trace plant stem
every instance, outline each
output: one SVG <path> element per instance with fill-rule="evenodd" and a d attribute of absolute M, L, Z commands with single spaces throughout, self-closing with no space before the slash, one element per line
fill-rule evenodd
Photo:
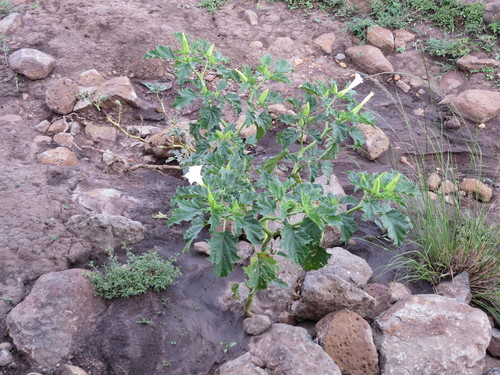
<path fill-rule="evenodd" d="M 250 318 L 254 316 L 254 315 L 251 311 L 252 302 L 253 302 L 255 294 L 256 294 L 256 290 L 252 290 L 246 300 L 244 308 L 244 313 L 246 317 Z"/>

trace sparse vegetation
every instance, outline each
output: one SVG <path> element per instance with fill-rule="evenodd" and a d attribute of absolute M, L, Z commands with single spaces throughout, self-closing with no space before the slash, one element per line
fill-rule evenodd
<path fill-rule="evenodd" d="M 173 264 L 175 260 L 174 258 L 165 260 L 155 251 L 149 251 L 141 255 L 136 255 L 127 250 L 127 261 L 123 264 L 120 263 L 116 254 L 112 253 L 109 256 L 109 262 L 100 270 L 92 263 L 90 264 L 94 271 L 87 273 L 96 291 L 96 294 L 106 299 L 112 299 L 122 297 L 130 297 L 144 293 L 149 289 L 158 292 L 164 290 L 174 283 L 180 274 L 180 269 Z"/>
<path fill-rule="evenodd" d="M 4 0 L 0 1 L 0 19 L 6 16 L 12 11 L 14 7 L 12 3 L 8 0 Z"/>

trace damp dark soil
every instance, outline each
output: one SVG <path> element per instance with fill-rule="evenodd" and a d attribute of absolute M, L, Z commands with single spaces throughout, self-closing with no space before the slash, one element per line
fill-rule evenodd
<path fill-rule="evenodd" d="M 198 0 L 172 1 L 112 0 L 108 1 L 46 0 L 23 12 L 23 26 L 7 41 L 10 49 L 29 47 L 49 53 L 57 59 L 56 68 L 51 76 L 38 82 L 14 75 L 5 63 L 0 63 L 0 115 L 17 114 L 24 118 L 20 124 L 0 125 L 0 295 L 10 299 L 0 301 L 0 341 L 9 340 L 4 319 L 9 310 L 27 295 L 36 279 L 45 273 L 76 267 L 87 267 L 90 260 L 104 262 L 104 256 L 95 254 L 78 260 L 70 257 L 71 249 L 87 245 L 68 231 L 65 224 L 72 215 L 86 211 L 75 199 L 76 192 L 97 188 L 117 189 L 126 197 L 113 203 L 113 210 L 144 224 L 147 237 L 131 249 L 137 254 L 155 248 L 165 257 L 177 255 L 182 248 L 182 227 L 168 227 L 164 221 L 152 219 L 152 213 L 169 211 L 169 201 L 177 186 L 186 184 L 179 172 L 142 170 L 126 173 L 111 171 L 103 164 L 101 150 L 110 149 L 132 163 L 141 161 L 145 153 L 121 133 L 116 142 L 91 142 L 82 135 L 74 139 L 82 150 L 75 150 L 80 160 L 78 167 L 53 167 L 37 164 L 35 155 L 44 149 L 33 142 L 38 134 L 34 128 L 41 120 L 57 118 L 44 104 L 45 91 L 56 79 L 64 77 L 75 79 L 83 70 L 96 69 L 106 78 L 129 76 L 140 97 L 154 103 L 141 82 L 171 79 L 169 68 L 159 61 L 141 59 L 144 53 L 158 45 L 175 45 L 174 33 L 181 31 L 210 41 L 237 66 L 256 63 L 265 52 L 286 59 L 296 66 L 291 78 L 293 89 L 305 81 L 334 79 L 343 86 L 357 69 L 349 61 L 344 68 L 333 57 L 355 43 L 341 21 L 320 12 L 291 11 L 282 3 L 234 0 L 213 15 L 197 7 Z M 213 374 L 219 364 L 245 351 L 246 340 L 242 327 L 243 314 L 223 311 L 220 300 L 232 282 L 244 280 L 240 269 L 225 279 L 215 278 L 208 260 L 193 253 L 179 254 L 177 263 L 183 271 L 179 282 L 167 291 L 107 302 L 107 310 L 82 347 L 67 361 L 86 369 L 89 374 L 143 374 L 198 375 Z M 394 168 L 416 178 L 417 162 L 423 160 L 429 171 L 434 168 L 437 153 L 446 152 L 456 163 L 459 177 L 471 177 L 472 150 L 481 149 L 482 176 L 498 187 L 498 159 L 500 124 L 498 118 L 488 122 L 483 130 L 471 124 L 455 130 L 441 128 L 443 118 L 451 114 L 447 108 L 436 104 L 440 99 L 434 91 L 425 95 L 404 94 L 391 82 L 374 78 L 359 87 L 359 99 L 373 90 L 376 94 L 366 107 L 377 116 L 377 123 L 391 138 L 393 148 L 375 162 L 367 160 L 351 150 L 343 151 L 335 164 L 335 172 L 348 195 L 353 193 L 345 172 L 354 170 L 383 171 Z M 384 272 L 397 249 L 389 251 L 375 244 L 381 235 L 374 225 L 362 222 L 354 240 L 346 248 L 367 260 L 374 270 L 374 281 L 387 282 L 394 278 L 394 271 Z M 396 70 L 421 80 L 425 92 L 429 83 L 421 77 L 438 77 L 439 66 L 424 67 L 420 52 L 409 50 L 399 56 L 389 56 Z M 332 54 L 328 56 L 312 44 L 312 39 L 326 32 L 335 32 L 336 40 Z M 15 361 L 17 367 L 0 371 L 4 375 L 25 375 L 31 368 L 18 352 Z M 255 149 L 260 158 L 274 154 L 278 147 L 265 141 Z M 274 46 L 277 37 L 290 37 L 294 42 L 293 48 L 284 51 Z M 464 82 L 463 87 L 493 89 L 490 82 L 473 79 Z M 259 26 L 250 26 L 242 14 L 246 8 L 258 13 Z M 122 120 L 127 125 L 140 125 L 139 115 L 129 110 Z M 487 208 L 497 220 L 500 211 L 495 200 Z M 174 85 L 165 98 L 170 104 L 178 88 Z M 428 285 L 413 285 L 414 291 L 431 292 Z M 144 121 L 144 125 L 165 126 L 162 121 Z M 221 343 L 238 343 L 225 353 Z M 182 115 L 182 120 L 193 120 L 195 113 Z M 262 42 L 262 49 L 249 46 L 254 41 Z M 104 120 L 95 114 L 94 122 L 104 124 Z M 144 318 L 149 324 L 136 323 Z"/>

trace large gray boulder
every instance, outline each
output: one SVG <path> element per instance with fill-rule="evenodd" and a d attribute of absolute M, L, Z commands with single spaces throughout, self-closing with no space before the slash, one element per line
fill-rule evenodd
<path fill-rule="evenodd" d="M 437 295 L 414 295 L 399 302 L 376 318 L 374 328 L 375 342 L 379 351 L 381 370 L 384 375 L 416 374 L 421 375 L 482 375 L 484 368 L 484 360 L 487 348 L 491 338 L 491 328 L 487 315 L 482 311 L 450 298 Z"/>
<path fill-rule="evenodd" d="M 140 222 L 132 220 L 123 216 L 113 215 L 107 215 L 93 212 L 83 215 L 75 215 L 70 218 L 67 224 L 68 230 L 80 238 L 88 240 L 93 247 L 104 251 L 106 247 L 115 247 L 120 245 L 124 242 L 128 244 L 133 244 L 139 242 L 144 238 L 145 230 L 143 226 Z"/>
<path fill-rule="evenodd" d="M 36 282 L 30 294 L 9 313 L 6 320 L 9 334 L 18 350 L 26 355 L 29 361 L 45 368 L 53 367 L 70 354 L 93 328 L 99 316 L 105 309 L 105 304 L 101 298 L 94 296 L 94 290 L 88 278 L 84 276 L 85 269 L 72 269 L 64 271 L 48 273 L 40 277 Z"/>
<path fill-rule="evenodd" d="M 372 275 L 372 270 L 365 260 L 337 246 L 337 248 L 329 249 L 331 256 L 326 266 L 318 270 L 307 272 L 301 287 L 300 298 L 293 306 L 293 313 L 298 317 L 303 319 L 318 320 L 328 313 L 345 309 L 351 310 L 364 317 L 372 311 L 375 302 L 374 298 L 362 290 Z"/>
<path fill-rule="evenodd" d="M 259 364 L 260 360 L 258 358 L 250 356 L 250 353 L 246 353 L 239 357 L 224 364 L 216 371 L 216 375 L 267 375 L 269 374 L 255 363 Z"/>
<path fill-rule="evenodd" d="M 250 355 L 260 358 L 264 367 L 271 370 L 273 375 L 303 375 L 307 374 L 322 375 L 341 375 L 340 369 L 322 348 L 312 340 L 310 336 L 304 328 L 291 326 L 286 324 L 277 323 L 272 326 L 270 330 L 259 336 L 254 337 L 250 343 Z"/>

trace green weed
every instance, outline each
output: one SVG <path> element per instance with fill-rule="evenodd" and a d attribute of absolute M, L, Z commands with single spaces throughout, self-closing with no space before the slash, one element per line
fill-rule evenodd
<path fill-rule="evenodd" d="M 12 11 L 14 7 L 12 3 L 8 0 L 4 0 L 0 1 L 0 19 L 8 15 Z"/>
<path fill-rule="evenodd" d="M 217 12 L 220 8 L 221 7 L 227 3 L 227 0 L 203 0 L 198 3 L 198 7 L 203 8 L 204 8 L 208 11 L 213 13 Z"/>
<path fill-rule="evenodd" d="M 180 274 L 180 269 L 172 264 L 175 259 L 171 258 L 167 260 L 163 259 L 156 251 L 149 251 L 139 256 L 127 251 L 127 259 L 124 265 L 119 263 L 116 254 L 109 255 L 109 263 L 103 266 L 102 270 L 98 270 L 96 266 L 91 262 L 90 266 L 94 271 L 87 273 L 96 291 L 96 294 L 106 299 L 111 299 L 121 297 L 129 297 L 145 293 L 149 288 L 157 292 L 165 289 L 174 283 Z"/>

